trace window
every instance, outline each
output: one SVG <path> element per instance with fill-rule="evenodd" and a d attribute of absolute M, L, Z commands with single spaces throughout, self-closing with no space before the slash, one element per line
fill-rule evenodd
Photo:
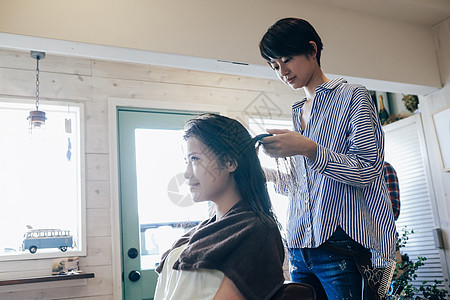
<path fill-rule="evenodd" d="M 44 127 L 30 132 L 27 118 L 30 111 L 35 110 L 35 105 L 23 102 L 0 99 L 0 135 L 1 139 L 0 156 L 0 260 L 12 260 L 85 255 L 83 213 L 84 206 L 83 183 L 84 178 L 81 164 L 83 157 L 81 137 L 82 106 L 74 104 L 67 105 L 41 104 L 38 109 L 46 112 L 47 120 Z"/>

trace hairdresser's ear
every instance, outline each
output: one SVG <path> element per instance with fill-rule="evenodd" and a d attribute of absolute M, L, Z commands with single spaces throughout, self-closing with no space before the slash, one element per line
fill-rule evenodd
<path fill-rule="evenodd" d="M 236 170 L 238 166 L 237 162 L 235 161 L 229 161 L 227 162 L 226 163 L 226 167 L 228 172 L 232 173 L 232 172 L 236 171 Z"/>
<path fill-rule="evenodd" d="M 317 53 L 317 44 L 313 41 L 308 42 L 311 44 L 314 50 L 315 51 L 310 54 L 312 57 L 316 57 Z"/>

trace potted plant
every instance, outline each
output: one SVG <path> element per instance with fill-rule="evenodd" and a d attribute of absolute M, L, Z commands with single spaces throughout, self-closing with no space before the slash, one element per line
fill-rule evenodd
<path fill-rule="evenodd" d="M 439 300 L 446 300 L 448 295 L 448 291 L 437 286 L 443 282 L 435 280 L 430 285 L 427 281 L 422 282 L 419 287 L 413 286 L 411 281 L 415 280 L 417 277 L 416 271 L 425 264 L 426 257 L 418 257 L 416 261 L 410 260 L 407 254 L 405 253 L 401 255 L 401 261 L 397 261 L 397 267 L 394 273 L 389 293 L 387 299 L 391 300 L 395 299 L 408 300 L 420 300 L 424 299 Z M 414 230 L 408 231 L 404 226 L 402 235 L 399 235 L 397 243 L 397 250 L 404 248 L 409 238 L 408 235 L 414 233 Z"/>
<path fill-rule="evenodd" d="M 404 95 L 402 99 L 407 110 L 413 113 L 418 109 L 419 100 L 417 95 L 413 95 L 409 94 L 408 95 Z"/>

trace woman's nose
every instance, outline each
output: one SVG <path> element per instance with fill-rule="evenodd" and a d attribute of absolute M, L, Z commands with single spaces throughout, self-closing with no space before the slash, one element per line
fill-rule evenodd
<path fill-rule="evenodd" d="M 186 169 L 184 173 L 184 177 L 185 179 L 189 179 L 192 175 L 192 164 L 189 162 L 186 167 Z"/>
<path fill-rule="evenodd" d="M 289 70 L 286 66 L 282 64 L 281 66 L 280 64 L 279 70 L 280 74 L 282 77 L 287 75 L 288 73 L 289 75 Z"/>

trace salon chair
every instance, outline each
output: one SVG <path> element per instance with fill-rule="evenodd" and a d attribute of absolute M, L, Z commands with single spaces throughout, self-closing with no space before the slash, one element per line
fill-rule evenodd
<path fill-rule="evenodd" d="M 270 300 L 316 300 L 315 291 L 313 287 L 307 284 L 291 282 L 285 282 L 277 292 L 274 296 L 271 297 Z"/>

